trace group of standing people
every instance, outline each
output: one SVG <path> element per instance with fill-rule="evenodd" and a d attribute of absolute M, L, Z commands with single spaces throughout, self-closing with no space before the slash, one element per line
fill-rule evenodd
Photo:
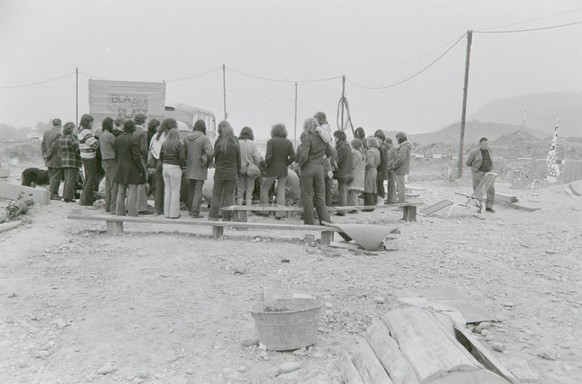
<path fill-rule="evenodd" d="M 131 120 L 104 118 L 101 131 L 94 132 L 92 115 L 82 115 L 78 129 L 71 121 L 61 128 L 61 119 L 54 119 L 50 130 L 45 133 L 41 146 L 46 165 L 49 169 L 51 199 L 60 200 L 58 193 L 60 181 L 64 179 L 63 198 L 65 202 L 73 202 L 75 189 L 81 166 L 84 170 L 84 183 L 79 205 L 92 205 L 100 174 L 105 177 L 105 210 L 111 214 L 136 216 L 140 214 L 156 213 L 172 219 L 179 218 L 185 178 L 188 198 L 186 204 L 192 218 L 201 218 L 202 190 L 210 165 L 214 166 L 213 190 L 209 220 L 230 219 L 228 212 L 221 213 L 219 208 L 237 203 L 251 205 L 256 181 L 261 176 L 259 186 L 261 204 L 269 204 L 272 187 L 276 181 L 277 204 L 284 205 L 292 183 L 299 179 L 301 202 L 304 208 L 303 219 L 306 224 L 314 224 L 314 207 L 319 221 L 330 221 L 326 207 L 332 204 L 333 179 L 337 180 L 338 202 L 340 206 L 357 206 L 360 193 L 369 211 L 383 198 L 387 204 L 406 202 L 404 179 L 410 168 L 410 145 L 403 131 L 396 134 L 397 146 L 380 130 L 368 138 L 362 128 L 355 130 L 355 138 L 349 143 L 344 131 L 338 130 L 332 133 L 324 113 L 319 112 L 305 121 L 297 152 L 288 138 L 285 124 L 274 124 L 264 158 L 255 144 L 253 129 L 244 126 L 237 138 L 229 122 L 223 120 L 218 126 L 218 137 L 213 146 L 207 135 L 204 120 L 196 121 L 192 130 L 181 139 L 175 119 L 151 120 L 146 128 L 146 116 L 140 113 Z M 154 211 L 147 205 L 148 177 L 153 178 L 150 184 L 154 200 Z M 279 219 L 284 215 L 280 211 L 275 217 Z"/>

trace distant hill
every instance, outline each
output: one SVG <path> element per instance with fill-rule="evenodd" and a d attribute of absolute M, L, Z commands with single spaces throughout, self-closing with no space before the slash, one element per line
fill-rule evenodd
<path fill-rule="evenodd" d="M 543 132 L 547 135 L 551 135 L 554 129 L 556 118 L 560 117 L 560 126 L 559 133 L 560 137 L 577 136 L 582 136 L 582 93 L 576 92 L 555 92 L 524 95 L 505 99 L 496 100 L 483 106 L 476 112 L 470 115 L 467 120 L 488 122 L 521 126 L 525 115 L 525 126 Z"/>
<path fill-rule="evenodd" d="M 465 129 L 464 143 L 470 145 L 478 142 L 481 137 L 486 137 L 491 141 L 495 140 L 501 136 L 519 131 L 523 132 L 538 138 L 542 138 L 548 135 L 543 132 L 527 128 L 523 128 L 519 125 L 499 124 L 494 123 L 474 122 L 466 122 Z M 449 126 L 438 131 L 434 132 L 419 134 L 409 134 L 408 138 L 411 143 L 426 145 L 441 142 L 455 144 L 459 142 L 460 138 L 460 122 Z M 394 138 L 396 131 L 386 131 L 387 137 Z"/>

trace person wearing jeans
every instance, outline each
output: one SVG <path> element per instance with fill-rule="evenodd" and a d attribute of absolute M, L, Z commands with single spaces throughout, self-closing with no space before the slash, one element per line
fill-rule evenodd
<path fill-rule="evenodd" d="M 80 201 L 80 205 L 87 206 L 92 206 L 94 199 L 94 193 L 97 186 L 97 171 L 96 152 L 100 146 L 99 142 L 92 132 L 93 116 L 85 114 L 81 117 L 80 124 L 80 129 L 78 136 L 81 158 L 85 174 L 85 182 L 83 186 L 83 190 Z"/>
<path fill-rule="evenodd" d="M 79 170 L 82 164 L 81 161 L 79 146 L 77 139 L 72 134 L 76 125 L 71 122 L 67 122 L 63 128 L 63 134 L 59 139 L 58 143 L 61 156 L 61 165 L 64 172 L 64 178 L 63 197 L 65 202 L 75 202 L 75 188 L 79 175 Z"/>
<path fill-rule="evenodd" d="M 52 128 L 44 133 L 41 145 L 42 155 L 45 161 L 45 165 L 48 167 L 49 181 L 49 191 L 51 200 L 60 200 L 61 198 L 58 193 L 60 184 L 63 179 L 63 170 L 61 162 L 61 155 L 59 149 L 59 140 L 62 135 L 61 132 L 61 120 L 57 118 L 52 120 Z"/>
<path fill-rule="evenodd" d="M 167 137 L 161 148 L 160 155 L 160 159 L 163 164 L 164 196 L 164 213 L 165 217 L 175 219 L 180 217 L 180 196 L 182 172 L 181 167 L 186 165 L 186 157 L 183 143 L 181 142 L 177 128 L 177 122 L 173 119 L 165 119 L 163 125 L 169 127 Z"/>
<path fill-rule="evenodd" d="M 200 211 L 202 200 L 202 191 L 204 183 L 208 176 L 208 167 L 212 164 L 212 160 L 214 155 L 214 149 L 209 138 L 206 135 L 206 126 L 204 120 L 201 119 L 195 122 L 192 132 L 188 133 L 184 140 L 184 144 L 186 156 L 186 176 L 189 180 L 189 187 L 190 189 L 188 207 L 191 218 L 201 218 Z"/>
<path fill-rule="evenodd" d="M 102 121 L 102 132 L 99 139 L 101 156 L 102 162 L 102 166 L 105 172 L 105 212 L 110 212 L 114 215 L 116 208 L 116 203 L 118 187 L 114 180 L 117 168 L 117 163 L 115 159 L 114 145 L 115 143 L 115 137 L 112 133 L 114 123 L 112 118 L 108 117 Z"/>

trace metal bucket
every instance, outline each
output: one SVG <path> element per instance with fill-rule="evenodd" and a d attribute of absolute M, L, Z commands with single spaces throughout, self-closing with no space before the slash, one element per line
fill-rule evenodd
<path fill-rule="evenodd" d="M 322 310 L 322 301 L 316 299 L 300 298 L 294 298 L 290 299 L 279 299 L 267 301 L 253 306 L 251 311 L 258 333 L 259 341 L 265 345 L 267 349 L 277 351 L 294 350 L 314 344 L 316 341 L 318 325 Z"/>

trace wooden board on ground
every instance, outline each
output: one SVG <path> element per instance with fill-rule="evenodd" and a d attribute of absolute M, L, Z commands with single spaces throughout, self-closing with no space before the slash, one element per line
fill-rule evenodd
<path fill-rule="evenodd" d="M 345 384 L 365 384 L 346 351 L 341 351 L 339 357 L 339 362 L 340 370 L 342 374 Z"/>
<path fill-rule="evenodd" d="M 423 216 L 428 216 L 441 210 L 448 207 L 453 206 L 454 202 L 450 200 L 442 200 L 429 206 L 425 207 L 419 211 L 419 214 Z"/>
<path fill-rule="evenodd" d="M 39 188 L 39 189 L 23 186 L 16 184 L 0 181 L 0 198 L 4 198 L 14 200 L 18 198 L 20 192 L 24 192 L 28 195 L 32 195 L 34 202 L 43 205 L 48 205 L 50 200 L 49 197 L 49 192 L 44 188 Z"/>
<path fill-rule="evenodd" d="M 500 202 L 508 204 L 515 203 L 519 202 L 518 201 L 518 199 L 516 196 L 512 195 L 504 194 L 495 192 L 495 202 Z"/>
<path fill-rule="evenodd" d="M 516 209 L 525 211 L 530 212 L 536 211 L 542 209 L 538 207 L 535 207 L 520 203 L 511 203 L 513 204 L 509 204 L 509 207 Z"/>
<path fill-rule="evenodd" d="M 363 338 L 358 337 L 356 341 L 356 346 L 354 356 L 354 364 L 365 384 L 393 384 L 393 382 L 388 375 L 372 349 Z"/>

